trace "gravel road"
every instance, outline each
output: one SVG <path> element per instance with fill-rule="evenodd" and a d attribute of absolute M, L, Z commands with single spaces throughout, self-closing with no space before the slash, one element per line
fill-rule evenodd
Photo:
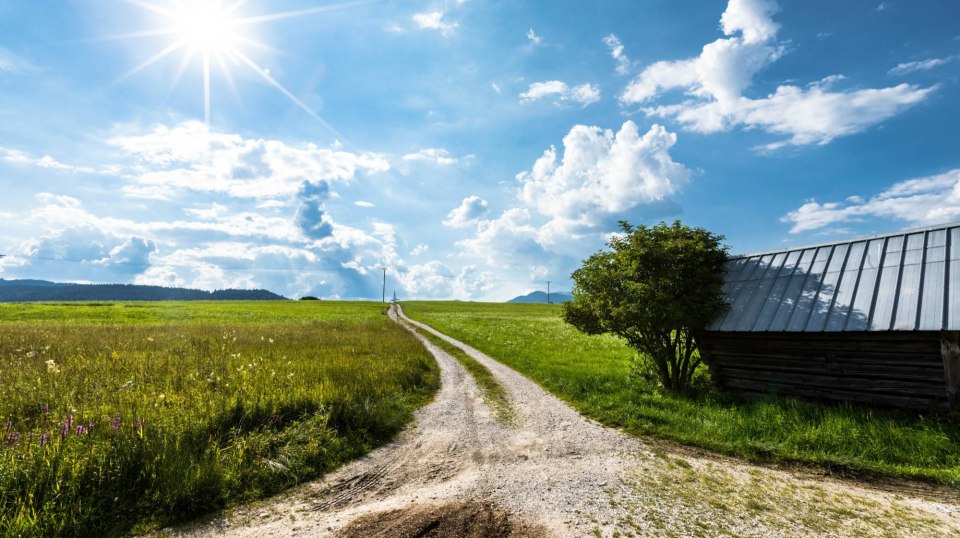
<path fill-rule="evenodd" d="M 176 536 L 443 536 L 438 519 L 446 513 L 462 521 L 496 522 L 497 533 L 515 536 L 864 536 L 960 536 L 960 503 L 950 491 L 913 485 L 880 487 L 813 474 L 808 470 L 773 469 L 640 440 L 587 419 L 528 379 L 478 351 L 403 316 L 399 308 L 390 312 L 397 321 L 429 331 L 453 343 L 490 369 L 508 393 L 515 419 L 506 424 L 496 421 L 475 383 L 455 359 L 424 340 L 440 365 L 442 386 L 433 402 L 417 412 L 415 423 L 395 441 L 319 480 L 272 499 L 217 515 L 209 521 L 161 533 Z"/>

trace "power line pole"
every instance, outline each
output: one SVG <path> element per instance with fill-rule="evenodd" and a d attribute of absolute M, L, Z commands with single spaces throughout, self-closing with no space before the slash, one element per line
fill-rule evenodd
<path fill-rule="evenodd" d="M 547 302 L 548 304 L 552 304 L 551 299 L 551 294 L 550 289 L 551 281 L 547 281 Z"/>
<path fill-rule="evenodd" d="M 383 268 L 383 279 L 382 298 L 382 302 L 385 303 L 385 292 L 386 278 L 387 268 Z"/>

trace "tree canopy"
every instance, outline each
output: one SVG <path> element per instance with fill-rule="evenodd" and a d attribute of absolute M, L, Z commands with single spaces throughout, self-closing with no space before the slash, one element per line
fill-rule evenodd
<path fill-rule="evenodd" d="M 628 344 L 653 363 L 663 387 L 673 390 L 681 390 L 687 387 L 700 359 L 696 346 L 696 337 L 726 306 L 722 295 L 723 265 L 727 258 L 727 247 L 722 244 L 723 238 L 704 229 L 686 226 L 678 220 L 671 225 L 663 222 L 651 227 L 631 225 L 624 220 L 620 224 L 622 233 L 614 236 L 608 243 L 609 250 L 601 250 L 586 260 L 573 274 L 573 301 L 564 304 L 563 316 L 568 323 L 588 334 L 612 333 L 624 338 Z"/>

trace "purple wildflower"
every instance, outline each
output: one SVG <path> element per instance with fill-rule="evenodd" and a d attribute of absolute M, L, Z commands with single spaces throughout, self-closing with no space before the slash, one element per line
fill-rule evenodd
<path fill-rule="evenodd" d="M 6 428 L 5 431 L 7 432 L 11 431 L 12 427 L 13 424 L 11 420 L 7 420 L 5 424 Z"/>
<path fill-rule="evenodd" d="M 39 442 L 40 447 L 44 447 L 47 443 L 51 436 L 47 433 L 45 432 L 40 435 Z"/>
<path fill-rule="evenodd" d="M 117 431 L 119 429 L 121 420 L 121 417 L 118 413 L 113 419 L 111 425 L 113 431 Z"/>
<path fill-rule="evenodd" d="M 60 430 L 60 435 L 61 439 L 65 439 L 69 430 L 68 424 L 67 423 L 63 423 Z"/>
<path fill-rule="evenodd" d="M 49 405 L 45 404 L 42 409 L 42 410 L 44 414 L 48 414 L 49 412 Z"/>
<path fill-rule="evenodd" d="M 17 431 L 13 431 L 8 433 L 6 439 L 7 443 L 11 445 L 16 443 L 19 439 L 20 435 Z"/>
<path fill-rule="evenodd" d="M 72 413 L 68 413 L 67 420 L 67 429 L 69 430 L 73 428 L 73 425 L 74 421 Z"/>
<path fill-rule="evenodd" d="M 85 434 L 87 430 L 86 429 L 83 425 L 78 425 L 76 428 L 76 436 L 80 436 Z"/>

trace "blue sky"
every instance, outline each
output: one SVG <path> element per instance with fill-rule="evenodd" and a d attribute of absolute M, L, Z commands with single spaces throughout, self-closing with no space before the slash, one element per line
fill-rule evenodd
<path fill-rule="evenodd" d="M 92 282 L 129 282 L 206 288 L 265 287 L 290 297 L 379 298 L 382 266 L 388 268 L 388 291 L 401 297 L 501 300 L 539 288 L 569 289 L 569 273 L 602 245 L 621 219 L 648 224 L 676 218 L 724 235 L 735 253 L 820 242 L 923 225 L 960 221 L 960 26 L 960 2 L 950 1 L 568 1 L 485 0 L 328 2 L 317 0 L 178 1 L 170 0 L 0 0 L 0 254 L 0 277 Z"/>

